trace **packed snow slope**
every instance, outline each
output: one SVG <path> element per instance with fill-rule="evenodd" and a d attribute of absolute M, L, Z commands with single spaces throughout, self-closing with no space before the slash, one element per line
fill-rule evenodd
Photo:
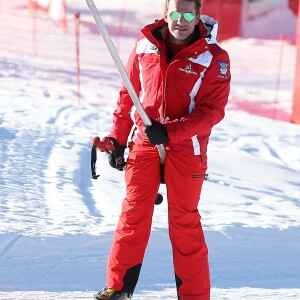
<path fill-rule="evenodd" d="M 88 93 L 83 94 L 82 105 L 77 105 L 74 75 L 60 65 L 0 54 L 0 299 L 91 299 L 94 291 L 104 286 L 107 256 L 125 192 L 123 173 L 109 167 L 106 154 L 98 153 L 97 173 L 101 175 L 98 180 L 91 180 L 90 163 L 91 139 L 97 135 L 102 137 L 108 134 L 111 124 L 112 115 L 120 85 L 120 79 L 115 68 L 106 66 L 95 72 L 83 71 L 82 81 Z M 300 299 L 300 243 L 299 239 L 300 229 L 300 125 L 271 120 L 234 109 L 229 101 L 225 119 L 214 128 L 208 149 L 209 163 L 209 177 L 204 186 L 199 206 L 209 251 L 212 281 L 212 300 Z M 136 300 L 159 299 L 176 299 L 171 250 L 167 227 L 167 198 L 164 185 L 159 190 L 164 196 L 164 202 L 155 208 L 152 233 L 135 296 Z M 247 98 L 245 83 L 234 77 L 230 101 L 239 94 Z M 248 97 L 257 103 L 269 92 L 269 86 L 263 84 Z M 242 45 L 240 39 L 234 39 L 223 44 L 228 49 L 239 49 Z M 290 87 L 287 83 L 282 92 L 287 98 L 291 94 Z M 271 47 L 268 42 L 260 42 L 260 47 Z M 232 50 L 230 54 L 233 61 L 237 52 Z M 255 80 L 249 72 L 249 84 Z M 235 69 L 234 74 L 242 71 Z"/>

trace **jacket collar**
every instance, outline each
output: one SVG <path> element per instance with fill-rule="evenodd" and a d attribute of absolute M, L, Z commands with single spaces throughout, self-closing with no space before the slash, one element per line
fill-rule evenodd
<path fill-rule="evenodd" d="M 210 44 L 217 43 L 218 24 L 218 22 L 213 18 L 206 15 L 201 15 L 200 18 L 201 22 L 205 29 L 206 30 L 207 38 L 207 42 Z"/>
<path fill-rule="evenodd" d="M 196 40 L 204 38 L 208 44 L 218 43 L 217 42 L 218 22 L 213 18 L 206 15 L 201 15 L 199 22 L 195 29 L 195 38 L 191 40 L 191 44 Z M 160 19 L 155 22 L 144 27 L 141 31 L 146 36 L 149 41 L 158 46 L 160 41 L 165 40 L 165 31 L 168 30 L 166 21 L 164 19 Z"/>

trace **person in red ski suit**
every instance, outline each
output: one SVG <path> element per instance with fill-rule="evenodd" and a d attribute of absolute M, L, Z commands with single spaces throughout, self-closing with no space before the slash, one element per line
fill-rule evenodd
<path fill-rule="evenodd" d="M 95 299 L 130 299 L 137 283 L 150 233 L 155 200 L 161 181 L 162 168 L 156 144 L 164 144 L 166 151 L 166 159 L 163 170 L 167 192 L 169 235 L 171 241 L 178 300 L 210 300 L 210 280 L 207 248 L 200 220 L 198 205 L 203 182 L 206 178 L 207 162 L 207 146 L 212 127 L 223 119 L 230 88 L 230 64 L 227 52 L 219 47 L 216 40 L 218 25 L 217 21 L 205 15 L 200 15 L 200 0 L 166 0 L 166 12 L 164 18 L 143 28 L 129 59 L 126 70 L 147 114 L 151 118 L 152 126 L 146 126 L 134 108 L 126 87 L 122 87 L 113 117 L 113 123 L 109 136 L 105 141 L 114 149 L 110 158 L 110 164 L 121 171 L 125 165 L 124 150 L 131 132 L 130 150 L 125 169 L 126 196 L 122 204 L 122 210 L 115 233 L 108 261 L 106 287 L 95 295 Z"/>

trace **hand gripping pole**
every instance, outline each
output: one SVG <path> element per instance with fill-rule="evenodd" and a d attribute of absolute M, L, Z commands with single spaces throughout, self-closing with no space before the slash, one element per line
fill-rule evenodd
<path fill-rule="evenodd" d="M 144 109 L 141 103 L 127 74 L 123 64 L 117 52 L 104 24 L 100 15 L 97 10 L 97 9 L 93 0 L 85 0 L 93 17 L 96 23 L 97 27 L 99 31 L 102 35 L 106 45 L 124 82 L 124 84 L 133 102 L 141 118 L 146 126 L 151 126 L 151 121 Z M 166 154 L 164 146 L 162 144 L 157 146 L 159 152 L 161 164 L 164 164 L 166 158 Z"/>

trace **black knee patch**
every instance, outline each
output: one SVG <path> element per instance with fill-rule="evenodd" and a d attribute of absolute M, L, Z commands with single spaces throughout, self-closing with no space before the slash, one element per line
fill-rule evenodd
<path fill-rule="evenodd" d="M 142 264 L 139 264 L 127 270 L 125 275 L 123 279 L 124 283 L 124 285 L 122 289 L 122 291 L 133 294 L 135 288 L 138 280 Z"/>
<path fill-rule="evenodd" d="M 182 281 L 175 273 L 175 279 L 176 283 L 177 291 L 178 300 L 180 300 L 180 297 L 178 292 L 181 285 L 182 285 Z"/>

